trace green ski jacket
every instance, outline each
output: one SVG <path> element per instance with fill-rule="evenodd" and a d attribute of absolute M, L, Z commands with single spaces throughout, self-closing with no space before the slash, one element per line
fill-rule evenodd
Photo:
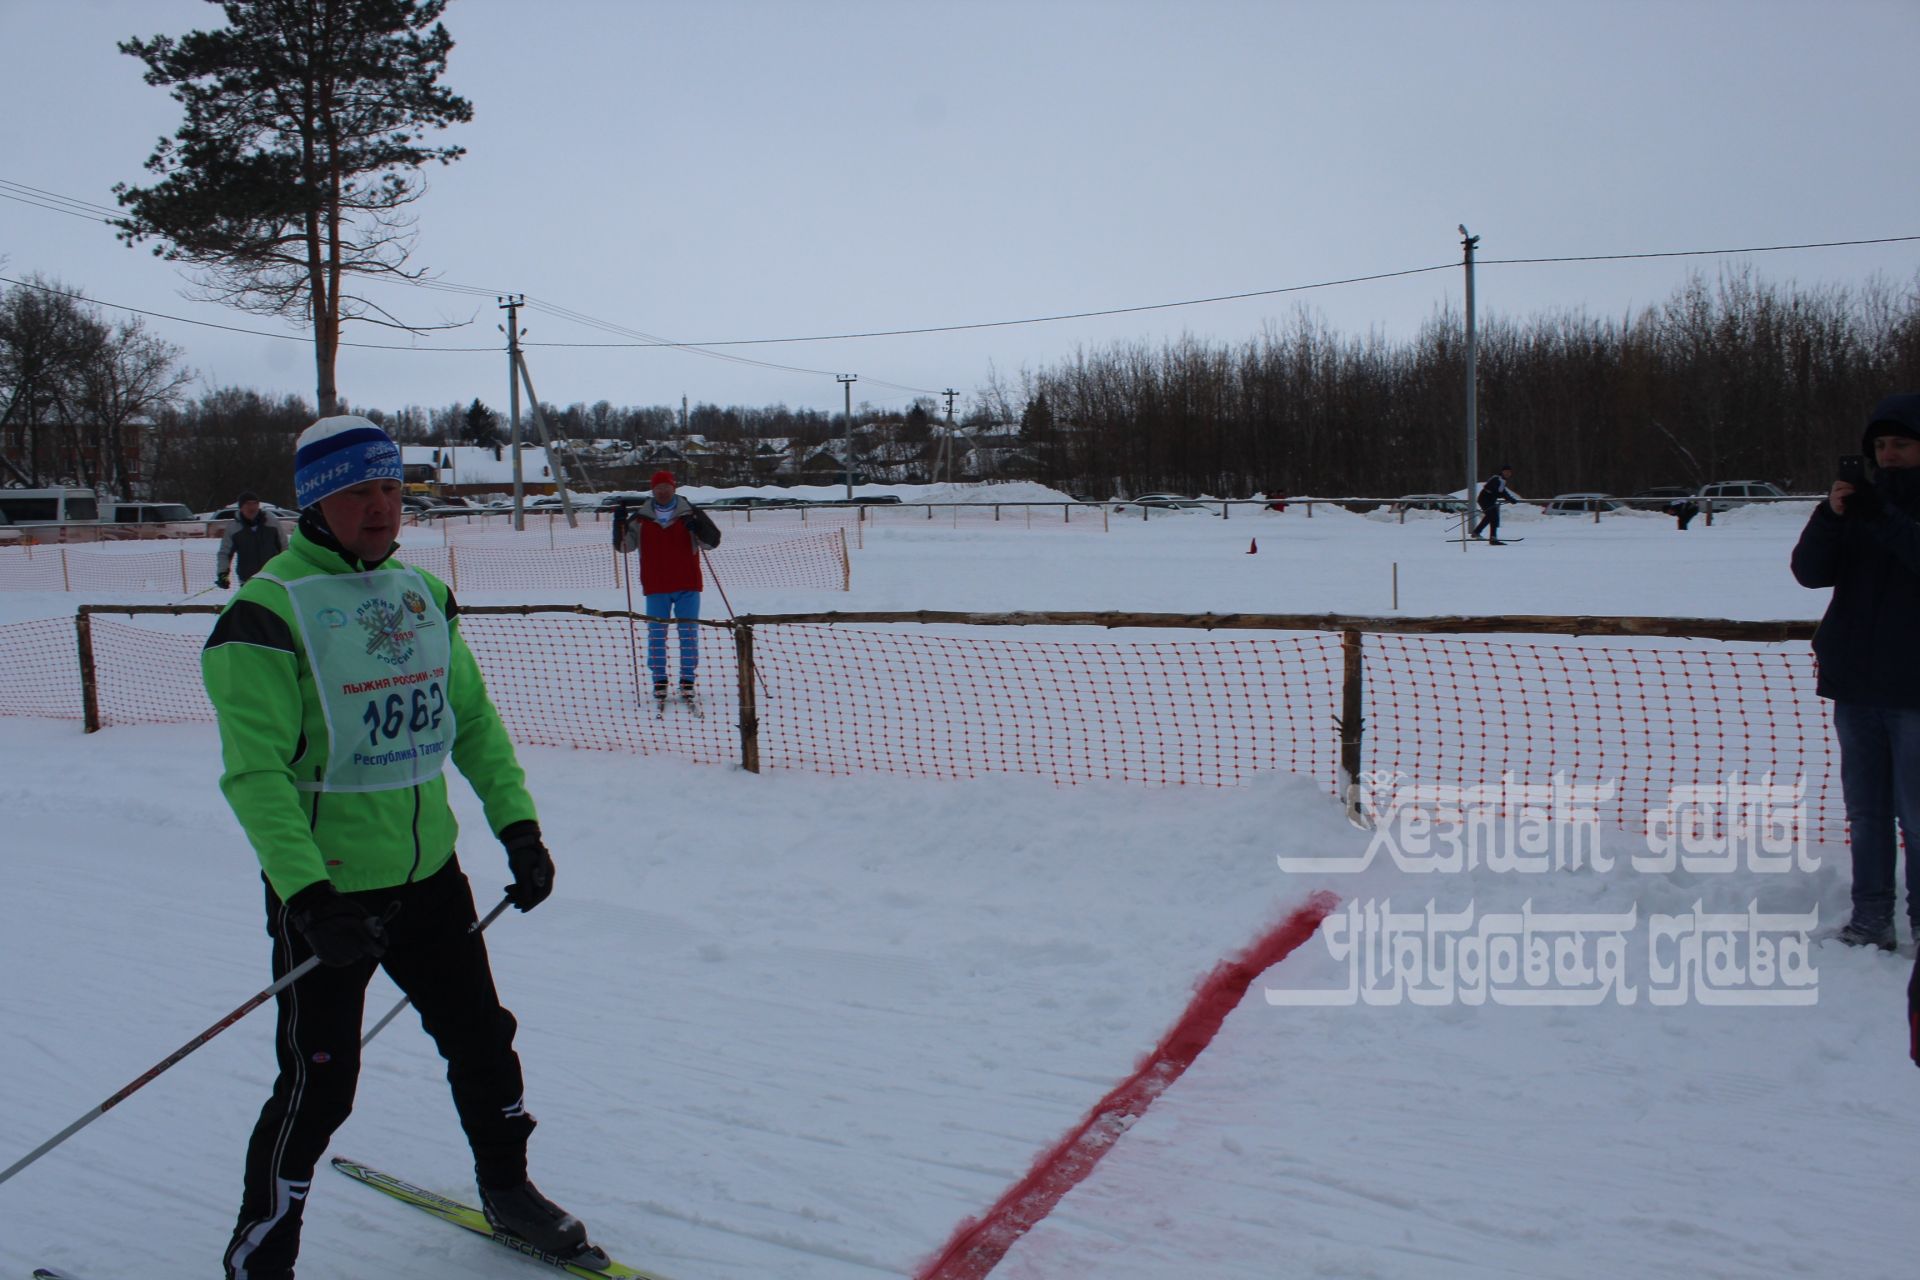
<path fill-rule="evenodd" d="M 284 901 L 310 884 L 329 879 L 342 892 L 380 889 L 428 878 L 453 856 L 458 826 L 447 800 L 445 772 L 436 769 L 421 781 L 342 786 L 339 780 L 366 784 L 366 778 L 345 774 L 328 731 L 329 713 L 341 731 L 373 742 L 345 744 L 349 760 L 380 747 L 382 709 L 389 729 L 405 726 L 409 697 L 416 729 L 429 719 L 425 711 L 450 712 L 448 726 L 427 749 L 445 752 L 478 793 L 492 832 L 536 816 L 512 742 L 486 692 L 483 678 L 458 629 L 458 605 L 439 579 L 389 558 L 370 572 L 302 530 L 295 532 L 290 546 L 241 587 L 219 618 L 201 654 L 204 684 L 218 715 L 224 769 L 220 784 L 274 891 Z M 445 619 L 445 669 L 411 676 L 412 687 L 366 694 L 365 724 L 350 722 L 351 696 L 387 682 L 335 683 L 331 709 L 317 680 L 306 637 L 327 628 L 358 637 L 340 608 L 313 608 L 316 592 L 351 597 L 359 585 L 370 598 L 396 596 L 406 603 L 390 607 L 391 630 L 418 626 L 421 636 Z M 432 596 L 431 604 L 405 588 L 415 574 Z M 369 626 L 368 654 L 382 641 L 377 629 Z M 310 617 L 297 616 L 296 600 L 307 602 Z M 350 579 L 335 584 L 318 581 L 329 575 Z M 375 756 L 370 767 L 388 764 L 385 756 Z"/>

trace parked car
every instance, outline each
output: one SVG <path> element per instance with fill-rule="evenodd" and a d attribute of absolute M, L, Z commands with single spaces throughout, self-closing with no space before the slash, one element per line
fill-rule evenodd
<path fill-rule="evenodd" d="M 1429 493 L 1404 495 L 1393 502 L 1391 508 L 1395 512 L 1420 510 L 1445 512 L 1457 514 L 1467 509 L 1468 505 L 1466 499 L 1446 494 Z"/>
<path fill-rule="evenodd" d="M 717 498 L 698 505 L 708 509 L 739 509 L 778 505 L 793 500 L 785 499 L 773 499 L 752 495 Z"/>
<path fill-rule="evenodd" d="M 1670 485 L 1649 487 L 1638 491 L 1623 501 L 1631 509 L 1649 511 L 1666 511 L 1694 500 L 1696 490 L 1691 486 Z"/>
<path fill-rule="evenodd" d="M 1722 511 L 1750 504 L 1756 499 L 1777 499 L 1789 496 L 1780 488 L 1770 482 L 1756 481 L 1713 482 L 1701 488 L 1698 496 L 1703 504 L 1710 503 L 1713 511 Z"/>
<path fill-rule="evenodd" d="M 1146 494 L 1130 500 L 1131 505 L 1158 509 L 1211 511 L 1211 504 L 1178 494 Z"/>
<path fill-rule="evenodd" d="M 1588 514 L 1614 512 L 1625 509 L 1624 504 L 1611 495 L 1602 493 L 1570 493 L 1555 496 L 1545 504 L 1543 510 L 1548 514 Z"/>
<path fill-rule="evenodd" d="M 215 511 L 197 514 L 192 518 L 206 522 L 210 533 L 218 534 L 223 532 L 225 525 L 235 519 L 238 513 L 237 506 L 230 505 Z M 288 530 L 298 525 L 300 515 L 298 511 L 263 502 L 261 506 L 262 512 Z"/>

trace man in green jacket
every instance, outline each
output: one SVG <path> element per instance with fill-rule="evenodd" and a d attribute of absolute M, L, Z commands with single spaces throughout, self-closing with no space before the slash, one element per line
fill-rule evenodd
<path fill-rule="evenodd" d="M 604 1266 L 580 1222 L 540 1194 L 527 1179 L 527 1141 L 536 1123 L 525 1107 L 514 1017 L 499 1003 L 469 884 L 455 857 L 456 826 L 442 770 L 450 758 L 479 795 L 514 876 L 506 896 L 524 912 L 551 893 L 553 870 L 515 752 L 457 627 L 458 607 L 445 583 L 392 557 L 401 523 L 401 459 L 392 439 L 365 417 L 322 418 L 299 437 L 295 482 L 303 517 L 289 547 L 244 584 L 221 615 L 202 653 L 203 679 L 218 715 L 224 767 L 221 786 L 262 865 L 275 979 L 316 955 L 323 963 L 277 994 L 277 1080 L 249 1142 L 240 1217 L 223 1261 L 228 1280 L 291 1280 L 310 1175 L 354 1101 L 365 987 L 378 966 L 408 995 L 446 1062 L 453 1099 L 474 1156 L 482 1204 L 491 1223 L 551 1254 Z"/>

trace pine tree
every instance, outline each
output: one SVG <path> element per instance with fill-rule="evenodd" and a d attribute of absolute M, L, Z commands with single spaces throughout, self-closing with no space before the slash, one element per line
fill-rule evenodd
<path fill-rule="evenodd" d="M 127 245 L 156 239 L 155 255 L 196 268 L 209 295 L 237 308 L 311 323 L 320 414 L 341 412 L 334 373 L 343 319 L 415 329 L 347 289 L 352 275 L 419 277 L 406 267 L 413 220 L 403 211 L 425 191 L 419 171 L 427 162 L 451 163 L 465 152 L 458 146 L 427 146 L 419 135 L 472 119 L 472 105 L 438 84 L 453 42 L 439 19 L 447 0 L 223 0 L 227 28 L 120 42 L 119 49 L 145 62 L 147 83 L 168 87 L 187 117 L 172 139 L 162 138 L 145 166 L 161 180 L 150 187 L 115 187 L 126 216 L 115 223 Z"/>
<path fill-rule="evenodd" d="M 492 447 L 500 443 L 497 414 L 476 397 L 465 414 L 460 437 L 468 444 L 483 447 Z"/>

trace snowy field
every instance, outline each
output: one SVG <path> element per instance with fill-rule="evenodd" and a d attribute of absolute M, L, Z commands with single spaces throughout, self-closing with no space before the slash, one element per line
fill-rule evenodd
<path fill-rule="evenodd" d="M 619 1257 L 683 1280 L 835 1280 L 912 1275 L 966 1216 L 981 1212 L 1153 1046 L 1211 967 L 1321 889 L 1345 900 L 1318 936 L 1260 979 L 1205 1054 L 993 1273 L 1011 1280 L 1339 1277 L 1902 1275 L 1912 1260 L 1920 1130 L 1902 1020 L 1909 959 L 1812 943 L 1787 1004 L 1717 1005 L 1649 970 L 1650 923 L 1695 910 L 1841 923 L 1848 893 L 1845 848 L 1816 847 L 1794 872 L 1635 871 L 1636 834 L 1604 832 L 1613 871 L 1411 873 L 1381 855 L 1362 873 L 1299 868 L 1302 860 L 1363 857 L 1371 844 L 1315 781 L 1273 774 L 1239 788 L 1056 787 L 1016 776 L 953 783 L 740 770 L 604 752 L 522 749 L 559 873 L 555 897 L 528 917 L 509 912 L 488 934 L 503 997 L 519 1018 L 535 1134 L 533 1176 Z M 1511 519 L 1520 546 L 1460 550 L 1438 516 L 1396 522 L 1326 510 L 1114 519 L 1107 531 L 945 526 L 886 512 L 855 553 L 852 593 L 734 591 L 741 612 L 890 608 L 1391 613 L 1394 565 L 1402 614 L 1511 612 L 1813 618 L 1825 604 L 1785 567 L 1806 508 L 1738 511 L 1681 534 L 1665 517 Z M 0 932 L 0 1167 L 28 1151 L 267 983 L 256 865 L 218 790 L 212 726 L 142 726 L 83 736 L 76 721 L 0 719 L 6 925 Z M 270 1011 L 258 1011 L 0 1188 L 0 1277 L 51 1264 L 94 1279 L 214 1276 L 238 1203 L 241 1152 L 272 1075 Z M 1335 948 L 1381 904 L 1417 914 L 1437 910 L 1627 918 L 1625 985 L 1591 1005 L 1339 998 L 1352 969 Z M 470 1193 L 470 1164 L 431 1044 L 405 1015 L 368 1048 L 358 1106 L 333 1149 L 457 1197 Z M 546 1272 L 322 1170 L 307 1212 L 302 1277 L 512 1277 Z M 484 910 L 507 878 L 471 792 L 456 784 L 467 867 Z M 2 592 L 0 622 L 69 616 L 88 595 Z M 377 977 L 368 1008 L 381 1013 L 398 997 Z"/>

